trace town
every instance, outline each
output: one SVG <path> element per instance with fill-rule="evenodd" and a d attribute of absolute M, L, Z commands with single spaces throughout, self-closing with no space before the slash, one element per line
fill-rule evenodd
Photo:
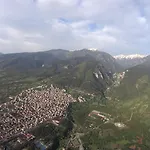
<path fill-rule="evenodd" d="M 76 102 L 76 100 L 70 95 L 66 93 L 65 92 L 64 88 L 62 91 L 58 88 L 54 88 L 52 84 L 50 88 L 43 88 L 41 85 L 40 89 L 41 90 L 32 88 L 24 91 L 22 92 L 18 95 L 14 97 L 15 98 L 9 97 L 12 99 L 8 102 L 4 103 L 0 105 L 0 119 L 1 117 L 0 124 L 0 141 L 2 141 L 8 139 L 13 136 L 19 134 L 24 133 L 35 127 L 40 124 L 46 122 L 55 122 L 59 123 L 60 120 L 64 118 L 66 114 L 66 110 L 70 102 Z"/>

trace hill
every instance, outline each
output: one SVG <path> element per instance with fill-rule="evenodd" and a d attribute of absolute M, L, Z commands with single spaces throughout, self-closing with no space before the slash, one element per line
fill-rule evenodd
<path fill-rule="evenodd" d="M 146 61 L 145 62 L 141 64 L 131 68 L 125 71 L 125 75 L 119 86 L 115 87 L 110 93 L 114 96 L 120 99 L 126 99 L 135 97 L 139 96 L 139 93 L 143 93 L 150 88 L 149 84 L 150 78 L 150 56 L 146 57 Z"/>
<path fill-rule="evenodd" d="M 150 118 L 149 113 L 150 115 L 150 103 L 149 99 L 150 95 L 150 64 L 149 57 L 147 57 L 147 61 L 142 64 L 129 69 L 121 73 L 114 73 L 114 82 L 112 86 L 107 89 L 105 98 L 96 96 L 91 99 L 86 98 L 87 101 L 81 104 L 78 103 L 72 104 L 72 117 L 74 121 L 74 127 L 70 137 L 74 137 L 62 141 L 61 145 L 64 146 L 69 144 L 69 149 L 75 149 L 76 145 L 78 147 L 82 146 L 86 149 L 91 149 L 126 150 L 130 150 L 137 149 L 146 150 L 150 149 L 149 138 L 150 140 Z M 79 144 L 77 145 L 77 141 L 80 141 Z"/>
<path fill-rule="evenodd" d="M 150 149 L 149 138 L 150 140 L 150 116 L 149 118 L 150 111 L 149 107 L 150 103 L 149 99 L 150 95 L 150 86 L 149 82 L 150 76 L 149 56 L 146 62 L 142 64 L 124 71 L 125 72 L 115 72 L 119 67 L 114 68 L 113 66 L 119 66 L 111 56 L 106 53 L 100 52 L 93 52 L 85 50 L 80 50 L 82 51 L 71 52 L 68 57 L 68 51 L 61 59 L 58 51 L 54 51 L 55 55 L 51 53 L 57 60 L 48 65 L 44 64 L 44 67 L 35 67 L 21 71 L 17 68 L 14 72 L 9 68 L 2 68 L 0 80 L 1 81 L 0 96 L 5 100 L 12 94 L 18 95 L 17 94 L 20 90 L 38 86 L 39 85 L 46 84 L 48 88 L 53 83 L 59 87 L 64 87 L 66 92 L 81 100 L 80 102 L 70 103 L 67 110 L 67 115 L 63 121 L 63 122 L 56 126 L 44 125 L 32 130 L 32 133 L 38 140 L 48 144 L 51 143 L 57 143 L 57 148 L 63 149 L 63 148 L 72 150 L 77 149 L 85 149 L 92 150 L 96 149 L 121 150 L 137 149 L 148 150 Z M 42 93 L 45 91 L 38 92 L 34 92 L 33 88 L 31 88 L 31 94 L 28 98 L 37 93 Z M 18 104 L 20 105 L 19 101 L 23 102 L 20 93 Z M 59 95 L 52 95 L 58 99 Z M 33 101 L 31 98 L 30 100 L 31 104 Z M 24 91 L 28 93 L 28 89 Z M 34 104 L 35 108 L 38 106 Z M 49 51 L 45 53 L 50 53 Z"/>
<path fill-rule="evenodd" d="M 0 55 L 0 69 L 14 69 L 18 71 L 27 71 L 31 69 L 40 68 L 45 66 L 48 67 L 60 60 L 70 60 L 74 58 L 86 57 L 90 57 L 103 64 L 108 69 L 113 72 L 119 71 L 121 68 L 116 62 L 114 58 L 110 55 L 104 52 L 96 51 L 92 51 L 85 49 L 77 51 L 71 51 L 59 49 L 55 49 L 55 50 L 46 51 L 42 52 L 28 53 L 17 53 Z"/>
<path fill-rule="evenodd" d="M 0 68 L 1 74 L 0 81 L 1 85 L 0 94 L 1 96 L 0 101 L 4 101 L 11 95 L 15 95 L 22 90 L 35 85 L 39 85 L 43 82 L 48 85 L 53 84 L 59 87 L 68 89 L 71 92 L 75 93 L 82 92 L 99 93 L 103 93 L 108 86 L 112 84 L 112 77 L 113 73 L 121 71 L 122 68 L 116 62 L 114 58 L 110 55 L 104 52 L 96 51 L 92 51 L 85 49 L 77 51 L 70 51 L 58 49 L 57 50 L 53 50 L 41 52 L 29 53 L 23 53 L 5 54 L 0 57 Z"/>

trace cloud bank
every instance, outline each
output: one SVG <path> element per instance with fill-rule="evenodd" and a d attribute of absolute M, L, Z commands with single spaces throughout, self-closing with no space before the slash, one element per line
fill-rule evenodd
<path fill-rule="evenodd" d="M 8 53 L 13 52 L 33 51 L 46 50 L 58 48 L 71 50 L 75 50 L 92 47 L 97 48 L 100 50 L 108 52 L 114 55 L 119 54 L 130 54 L 132 53 L 149 54 L 150 50 L 150 27 L 149 29 L 150 21 L 150 0 L 81 0 L 0 0 L 0 52 Z"/>

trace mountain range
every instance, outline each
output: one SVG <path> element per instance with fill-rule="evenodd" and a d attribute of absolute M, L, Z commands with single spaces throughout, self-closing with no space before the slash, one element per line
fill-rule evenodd
<path fill-rule="evenodd" d="M 86 57 L 88 59 L 90 58 L 96 61 L 98 61 L 103 65 L 109 70 L 113 72 L 119 71 L 120 68 L 122 68 L 118 65 L 113 57 L 107 53 L 98 51 L 93 51 L 86 49 L 75 51 L 71 51 L 59 49 L 55 49 L 55 50 L 46 51 L 42 52 L 28 53 L 20 53 L 6 54 L 0 55 L 0 69 L 7 69 L 12 68 L 17 70 L 20 71 L 28 70 L 42 67 L 42 66 L 46 67 L 50 67 L 53 64 L 58 62 L 59 61 L 71 61 L 71 59 L 82 58 L 80 57 L 84 58 L 85 61 Z"/>
<path fill-rule="evenodd" d="M 143 63 L 139 64 L 136 66 L 129 68 L 125 70 L 125 76 L 123 80 L 122 80 L 120 85 L 112 90 L 116 93 L 114 95 L 120 99 L 127 99 L 131 98 L 136 97 L 138 96 L 139 92 L 144 94 L 147 87 L 148 88 L 149 88 L 150 74 L 150 57 L 148 56 L 143 59 L 145 59 Z"/>
<path fill-rule="evenodd" d="M 1 80 L 11 76 L 12 82 L 18 75 L 19 79 L 32 77 L 32 78 L 40 80 L 45 80 L 58 86 L 68 88 L 76 88 L 90 92 L 104 92 L 107 87 L 113 83 L 113 74 L 115 73 L 122 72 L 124 69 L 131 68 L 137 65 L 148 62 L 150 56 L 136 55 L 132 55 L 126 56 L 122 55 L 113 57 L 109 54 L 105 52 L 102 52 L 92 48 L 93 49 L 84 49 L 75 51 L 71 51 L 60 49 L 54 49 L 46 51 L 40 52 L 23 53 L 1 54 L 0 57 L 0 62 Z M 7 79 L 6 83 L 7 86 Z"/>
<path fill-rule="evenodd" d="M 96 50 L 92 50 L 84 49 L 76 51 L 71 51 L 59 49 L 52 50 L 42 52 L 20 53 L 4 54 L 0 55 L 0 70 L 1 74 L 0 79 L 1 87 L 0 92 L 2 101 L 6 100 L 7 95 L 14 94 L 18 91 L 18 92 L 24 88 L 28 85 L 26 81 L 30 81 L 31 86 L 35 83 L 37 84 L 41 82 L 46 82 L 46 84 L 52 84 L 68 89 L 77 89 L 77 91 L 82 91 L 98 93 L 103 93 L 107 87 L 111 85 L 113 81 L 113 75 L 115 72 L 119 72 L 123 70 L 122 68 L 110 54 L 102 52 Z M 11 88 L 9 83 L 14 83 L 14 86 Z"/>
<path fill-rule="evenodd" d="M 133 54 L 131 55 L 118 55 L 113 57 L 116 59 L 116 60 L 124 69 L 133 67 L 138 65 L 141 64 L 146 61 L 146 59 L 147 55 Z"/>

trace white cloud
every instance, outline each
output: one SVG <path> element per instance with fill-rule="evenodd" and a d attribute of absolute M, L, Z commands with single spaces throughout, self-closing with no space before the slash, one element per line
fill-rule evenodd
<path fill-rule="evenodd" d="M 23 43 L 24 47 L 23 50 L 29 49 L 27 50 L 37 51 L 43 49 L 41 48 L 45 48 L 43 46 L 37 43 L 25 41 Z"/>
<path fill-rule="evenodd" d="M 92 21 L 90 20 L 81 20 L 83 21 L 79 21 L 71 23 L 71 27 L 75 29 L 85 28 L 86 27 L 87 29 L 88 24 L 92 23 Z"/>
<path fill-rule="evenodd" d="M 136 1 L 130 0 L 16 0 L 12 1 L 6 0 L 0 0 L 0 51 L 12 52 L 44 50 L 53 48 L 74 49 L 78 49 L 88 47 L 96 47 L 104 50 L 113 54 L 130 52 L 135 53 L 142 52 L 148 53 L 147 47 L 150 47 L 150 31 L 149 27 L 150 21 L 150 2 L 147 0 L 140 0 Z"/>
<path fill-rule="evenodd" d="M 12 42 L 10 41 L 5 39 L 1 39 L 0 37 L 0 44 L 10 44 Z"/>
<path fill-rule="evenodd" d="M 38 33 L 31 33 L 33 34 L 29 33 L 27 34 L 25 34 L 24 37 L 29 38 L 44 38 L 44 36 Z"/>
<path fill-rule="evenodd" d="M 147 23 L 147 19 L 144 17 L 138 17 L 138 22 L 141 24 L 146 24 Z"/>
<path fill-rule="evenodd" d="M 111 26 L 104 26 L 104 29 L 103 27 L 102 32 L 114 35 L 115 33 L 115 35 L 118 34 L 123 34 L 121 33 L 122 31 L 115 27 Z"/>
<path fill-rule="evenodd" d="M 13 38 L 18 39 L 22 38 L 22 32 L 14 28 L 10 27 L 6 27 L 2 29 L 6 32 L 7 36 Z"/>

